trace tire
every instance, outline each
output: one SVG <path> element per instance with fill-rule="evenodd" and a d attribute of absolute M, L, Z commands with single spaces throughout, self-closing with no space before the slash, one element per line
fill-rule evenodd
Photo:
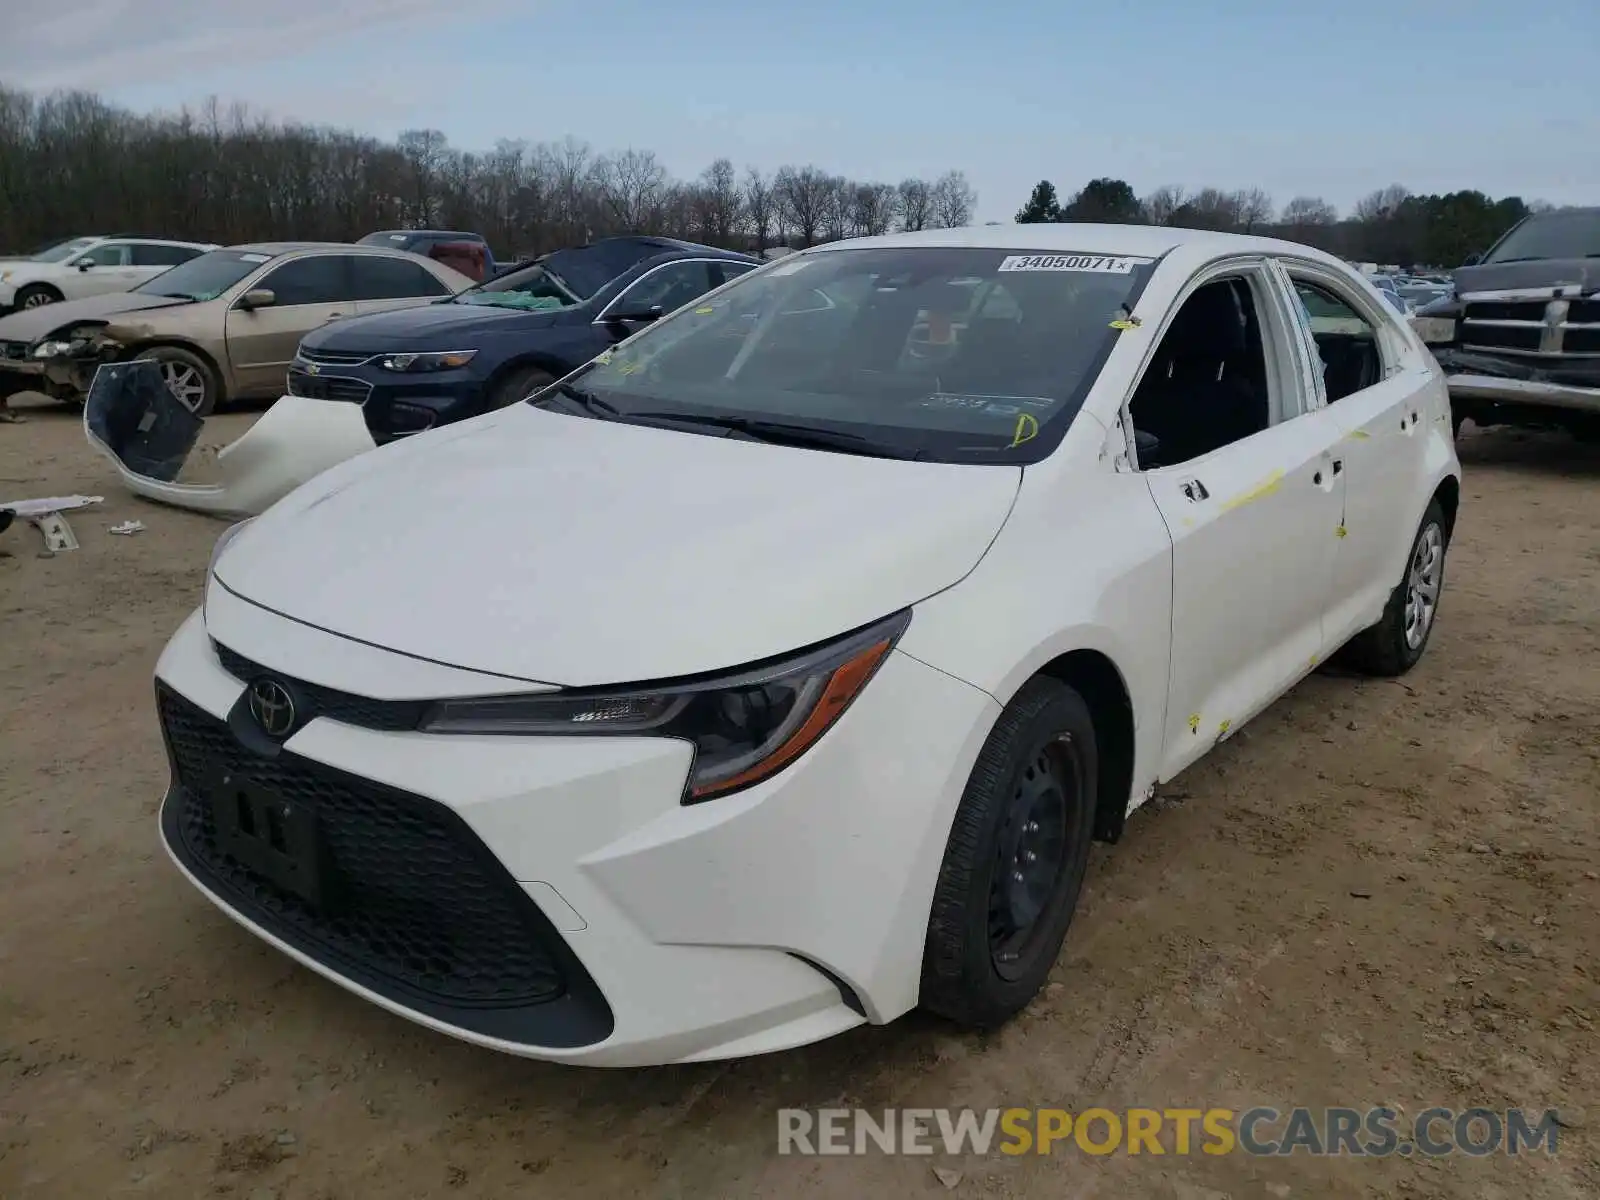
<path fill-rule="evenodd" d="M 20 311 L 60 302 L 65 298 L 58 290 L 48 284 L 30 284 L 17 290 L 14 296 L 12 306 L 14 311 Z"/>
<path fill-rule="evenodd" d="M 1347 645 L 1345 657 L 1351 666 L 1369 675 L 1394 678 L 1406 673 L 1421 659 L 1435 626 L 1443 588 L 1448 539 L 1443 512 L 1436 500 L 1429 504 L 1412 543 L 1402 578 L 1391 594 L 1380 621 L 1358 635 Z M 1431 579 L 1432 600 L 1418 629 L 1413 619 L 1421 610 L 1413 607 L 1427 596 L 1424 585 Z"/>
<path fill-rule="evenodd" d="M 487 398 L 486 411 L 504 409 L 553 382 L 558 377 L 543 369 L 535 367 L 515 368 L 494 385 Z"/>
<path fill-rule="evenodd" d="M 164 380 L 182 403 L 198 416 L 207 417 L 214 411 L 221 398 L 221 387 L 211 366 L 195 353 L 176 346 L 157 346 L 140 352 L 134 356 L 134 361 L 154 361 L 160 363 Z"/>
<path fill-rule="evenodd" d="M 1060 951 L 1081 890 L 1091 844 L 1098 778 L 1098 752 L 1092 716 L 1083 698 L 1067 684 L 1042 676 L 1031 679 L 1005 708 L 981 750 L 958 807 L 935 888 L 926 939 L 919 1002 L 927 1010 L 968 1027 L 987 1028 L 1001 1024 L 1026 1006 L 1042 987 Z M 1022 870 L 1032 878 L 1015 879 Z"/>

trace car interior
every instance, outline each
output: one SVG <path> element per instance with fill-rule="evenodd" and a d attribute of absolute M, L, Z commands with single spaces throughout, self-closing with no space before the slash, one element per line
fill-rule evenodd
<path fill-rule="evenodd" d="M 1383 375 L 1382 359 L 1376 331 L 1370 323 L 1348 304 L 1320 286 L 1298 279 L 1293 283 L 1310 319 L 1313 333 L 1323 365 L 1326 400 L 1331 403 L 1378 383 Z"/>
<path fill-rule="evenodd" d="M 1208 283 L 1192 294 L 1175 315 L 1129 405 L 1139 445 L 1138 456 L 1142 467 L 1169 466 L 1186 462 L 1266 429 L 1271 423 L 1271 399 L 1261 325 L 1251 288 L 1244 278 L 1227 278 Z"/>

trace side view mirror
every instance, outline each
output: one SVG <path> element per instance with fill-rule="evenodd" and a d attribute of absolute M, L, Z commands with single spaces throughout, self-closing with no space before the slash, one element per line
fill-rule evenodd
<path fill-rule="evenodd" d="M 1468 266 L 1478 265 L 1483 257 L 1481 252 L 1475 252 L 1468 254 L 1464 260 L 1463 265 Z"/>
<path fill-rule="evenodd" d="M 85 258 L 79 260 L 74 264 L 80 272 L 85 272 L 95 265 L 92 259 Z"/>
<path fill-rule="evenodd" d="M 276 301 L 275 293 L 271 290 L 262 288 L 249 290 L 241 296 L 236 306 L 245 312 L 272 306 Z"/>
<path fill-rule="evenodd" d="M 1144 468 L 1154 467 L 1159 465 L 1160 438 L 1143 430 L 1135 430 L 1135 449 L 1140 466 Z"/>
<path fill-rule="evenodd" d="M 643 305 L 633 306 L 624 305 L 613 311 L 606 319 L 610 322 L 619 324 L 628 323 L 649 323 L 660 319 L 664 314 L 664 308 L 659 305 L 647 306 Z"/>

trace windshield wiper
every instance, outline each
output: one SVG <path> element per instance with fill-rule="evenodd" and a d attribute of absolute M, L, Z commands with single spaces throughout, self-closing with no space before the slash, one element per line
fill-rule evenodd
<path fill-rule="evenodd" d="M 576 387 L 569 383 L 559 383 L 550 389 L 551 396 L 536 402 L 541 406 L 549 402 L 552 397 L 566 400 L 580 411 L 613 419 L 633 414 L 625 414 L 618 408 L 589 390 Z"/>
<path fill-rule="evenodd" d="M 624 418 L 678 423 L 721 429 L 767 443 L 792 446 L 825 449 L 868 456 L 908 460 L 920 459 L 924 453 L 920 450 L 911 450 L 862 435 L 804 425 L 737 416 L 720 416 L 671 412 L 630 412 Z"/>

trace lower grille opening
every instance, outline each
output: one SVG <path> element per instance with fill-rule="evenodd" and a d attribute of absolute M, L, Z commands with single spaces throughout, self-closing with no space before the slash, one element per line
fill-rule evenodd
<path fill-rule="evenodd" d="M 183 864 L 230 908 L 343 977 L 418 1011 L 480 1033 L 538 1045 L 575 1046 L 603 1040 L 612 1028 L 611 1012 L 587 973 L 533 901 L 455 812 L 435 802 L 284 753 L 268 758 L 243 746 L 223 722 L 158 684 L 157 707 L 173 768 L 174 786 L 163 811 L 163 833 Z"/>

